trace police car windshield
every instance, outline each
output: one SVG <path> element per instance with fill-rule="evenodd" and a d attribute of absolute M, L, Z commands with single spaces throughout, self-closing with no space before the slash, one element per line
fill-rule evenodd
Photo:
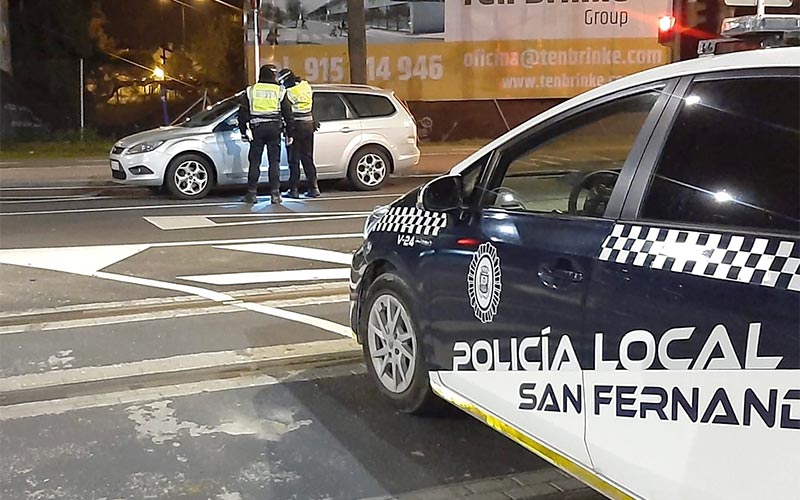
<path fill-rule="evenodd" d="M 192 128 L 201 127 L 213 124 L 216 121 L 223 116 L 231 112 L 237 106 L 236 101 L 230 98 L 213 105 L 212 107 L 194 115 L 188 119 L 184 123 L 180 124 L 181 127 Z"/>

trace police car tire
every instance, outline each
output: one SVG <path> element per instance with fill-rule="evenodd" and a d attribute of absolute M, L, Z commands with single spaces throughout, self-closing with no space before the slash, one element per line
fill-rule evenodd
<path fill-rule="evenodd" d="M 376 146 L 365 146 L 358 150 L 351 159 L 349 164 L 347 176 L 352 185 L 359 191 L 374 191 L 380 189 L 388 179 L 390 174 L 390 161 L 385 151 Z M 382 179 L 377 184 L 371 185 L 366 183 L 360 179 L 357 170 L 362 159 L 369 157 L 379 157 L 383 163 L 385 169 L 385 173 Z"/>
<path fill-rule="evenodd" d="M 214 168 L 206 158 L 202 156 L 194 154 L 182 154 L 172 159 L 166 171 L 164 184 L 171 195 L 176 198 L 181 199 L 200 199 L 205 197 L 210 191 L 213 186 L 215 179 L 215 172 Z M 198 162 L 205 170 L 208 177 L 205 187 L 196 194 L 187 194 L 182 192 L 175 183 L 175 173 L 179 166 L 187 161 Z"/>
<path fill-rule="evenodd" d="M 400 277 L 392 273 L 386 273 L 379 276 L 371 285 L 367 293 L 366 308 L 361 316 L 359 326 L 363 351 L 369 377 L 373 379 L 383 397 L 396 408 L 405 413 L 424 415 L 439 414 L 449 406 L 434 394 L 429 385 L 428 370 L 423 353 L 423 345 L 421 333 L 418 325 L 417 316 L 410 288 Z M 369 340 L 368 324 L 370 312 L 377 299 L 387 294 L 391 295 L 401 303 L 406 310 L 411 321 L 416 342 L 415 365 L 412 382 L 406 390 L 400 393 L 391 392 L 383 386 L 373 366 Z"/>

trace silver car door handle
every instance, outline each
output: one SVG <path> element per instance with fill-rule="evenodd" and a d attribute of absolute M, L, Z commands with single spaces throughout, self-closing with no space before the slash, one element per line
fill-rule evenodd
<path fill-rule="evenodd" d="M 349 133 L 354 132 L 354 129 L 353 129 L 349 127 L 344 127 L 340 129 L 341 134 L 342 133 Z"/>

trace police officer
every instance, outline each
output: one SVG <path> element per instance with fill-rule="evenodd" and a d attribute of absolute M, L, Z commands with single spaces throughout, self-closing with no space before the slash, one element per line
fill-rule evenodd
<path fill-rule="evenodd" d="M 241 98 L 238 119 L 242 137 L 250 142 L 249 153 L 248 192 L 243 201 L 247 203 L 257 203 L 257 186 L 260 175 L 260 167 L 265 146 L 267 150 L 269 166 L 269 180 L 272 204 L 278 204 L 282 202 L 280 194 L 280 173 L 281 133 L 284 128 L 287 138 L 291 138 L 294 132 L 294 123 L 290 104 L 284 98 L 284 93 L 276 79 L 276 67 L 272 65 L 265 65 L 260 68 L 258 81 L 255 85 L 249 86 Z M 249 124 L 251 136 L 247 135 Z M 291 144 L 291 139 L 287 140 L 287 144 Z"/>
<path fill-rule="evenodd" d="M 306 196 L 314 198 L 319 197 L 320 193 L 317 180 L 317 171 L 314 162 L 314 133 L 318 127 L 312 113 L 313 99 L 313 91 L 310 84 L 296 75 L 288 67 L 278 71 L 278 80 L 286 90 L 286 100 L 290 103 L 294 120 L 294 130 L 293 141 L 289 150 L 289 157 L 288 161 L 290 173 L 288 198 L 300 198 L 298 187 L 301 162 L 308 184 Z"/>

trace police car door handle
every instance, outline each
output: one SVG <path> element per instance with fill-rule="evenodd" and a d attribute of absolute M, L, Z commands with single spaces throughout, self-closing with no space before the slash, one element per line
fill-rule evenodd
<path fill-rule="evenodd" d="M 549 288 L 557 289 L 571 283 L 578 283 L 582 282 L 584 278 L 584 274 L 577 270 L 560 267 L 552 267 L 549 265 L 543 265 L 540 269 L 538 275 L 542 283 Z"/>

